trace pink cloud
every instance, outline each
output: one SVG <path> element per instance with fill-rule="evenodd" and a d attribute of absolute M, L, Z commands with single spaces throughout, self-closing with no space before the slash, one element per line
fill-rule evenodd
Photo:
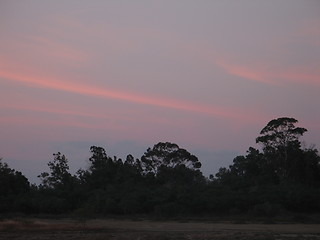
<path fill-rule="evenodd" d="M 242 119 L 252 121 L 255 115 L 245 113 L 237 109 L 226 109 L 211 105 L 199 104 L 174 99 L 162 98 L 158 98 L 140 94 L 113 89 L 103 88 L 95 86 L 58 79 L 47 77 L 43 77 L 35 75 L 27 74 L 26 75 L 6 70 L 0 70 L 0 77 L 12 81 L 23 83 L 32 87 L 52 89 L 90 96 L 112 99 L 128 102 L 140 104 L 181 110 L 191 112 L 199 113 L 223 118 Z"/>
<path fill-rule="evenodd" d="M 287 81 L 304 84 L 312 85 L 316 86 L 320 86 L 320 72 L 318 73 L 314 73 L 311 71 L 305 71 L 293 69 L 294 70 L 289 70 L 284 72 L 280 72 L 276 75 L 286 80 Z"/>
<path fill-rule="evenodd" d="M 260 66 L 256 64 L 252 64 L 251 68 L 247 66 L 236 64 L 232 64 L 221 60 L 217 60 L 216 64 L 225 70 L 231 75 L 240 77 L 248 80 L 253 81 L 279 86 L 283 86 L 286 84 L 291 83 L 313 85 L 320 85 L 320 71 L 309 68 L 311 69 L 300 69 L 297 67 L 294 69 L 284 69 L 272 68 L 272 64 L 264 64 L 269 66 L 272 70 L 266 71 Z"/>
<path fill-rule="evenodd" d="M 238 64 L 232 64 L 226 61 L 222 60 L 216 60 L 215 64 L 224 69 L 228 74 L 240 77 L 249 80 L 263 83 L 275 85 L 279 85 L 279 83 L 275 81 L 274 81 L 270 78 L 270 74 L 264 72 L 254 67 L 250 67 Z"/>

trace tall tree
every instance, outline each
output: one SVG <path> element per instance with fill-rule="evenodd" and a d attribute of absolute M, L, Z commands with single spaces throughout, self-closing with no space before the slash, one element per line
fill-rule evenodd
<path fill-rule="evenodd" d="M 95 146 L 91 146 L 90 150 L 92 155 L 89 159 L 91 164 L 88 171 L 84 171 L 80 177 L 84 179 L 92 188 L 101 189 L 105 189 L 107 185 L 115 183 L 121 176 L 121 171 L 123 164 L 122 160 L 116 157 L 112 158 L 108 156 L 104 148 Z"/>
<path fill-rule="evenodd" d="M 59 152 L 53 154 L 54 158 L 54 160 L 49 162 L 48 164 L 50 171 L 49 173 L 45 172 L 41 173 L 38 177 L 42 180 L 42 186 L 48 188 L 60 188 L 64 187 L 69 184 L 72 178 L 72 176 L 69 172 L 69 170 L 68 159 L 63 155 Z"/>
<path fill-rule="evenodd" d="M 294 125 L 299 122 L 293 118 L 283 117 L 272 120 L 261 130 L 260 135 L 262 136 L 257 137 L 256 140 L 257 143 L 261 143 L 264 147 L 265 150 L 274 149 L 281 150 L 289 146 L 289 145 L 296 144 L 300 146 L 299 138 L 308 130 Z"/>
<path fill-rule="evenodd" d="M 107 163 L 112 161 L 112 159 L 111 158 L 107 156 L 106 150 L 104 148 L 95 146 L 91 146 L 90 149 L 92 155 L 89 159 L 89 160 L 91 163 L 90 170 L 92 171 L 96 171 L 105 167 Z"/>
<path fill-rule="evenodd" d="M 298 153 L 301 152 L 301 143 L 298 139 L 308 130 L 301 127 L 296 127 L 295 124 L 299 122 L 293 118 L 283 117 L 276 119 L 272 120 L 260 131 L 260 136 L 256 138 L 256 142 L 262 144 L 264 153 L 266 157 L 274 167 L 278 174 L 281 179 L 287 179 L 291 168 L 295 164 Z"/>
<path fill-rule="evenodd" d="M 177 144 L 168 142 L 159 142 L 158 144 L 154 145 L 152 149 L 148 148 L 147 150 L 141 158 L 141 163 L 143 171 L 146 174 L 150 173 L 156 175 L 161 167 L 165 167 L 174 168 L 178 166 L 184 166 L 187 168 L 194 170 L 201 168 L 201 164 L 196 156 L 193 155 L 186 150 L 182 148 L 180 148 Z"/>

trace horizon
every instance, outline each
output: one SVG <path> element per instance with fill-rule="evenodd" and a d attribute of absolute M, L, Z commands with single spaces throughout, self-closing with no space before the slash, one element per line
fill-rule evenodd
<path fill-rule="evenodd" d="M 86 159 L 83 159 L 83 163 L 77 170 L 74 166 L 78 165 L 73 162 L 75 161 L 71 161 L 71 165 L 68 157 L 62 152 L 58 151 L 51 154 L 51 159 L 46 162 L 47 168 L 40 172 L 39 172 L 37 176 L 28 176 L 24 174 L 23 170 L 18 170 L 12 167 L 5 159 L 0 157 L 3 163 L 7 163 L 9 167 L 16 171 L 20 172 L 29 180 L 30 184 L 34 184 L 38 185 L 41 183 L 41 179 L 39 177 L 40 173 L 45 172 L 49 172 L 48 163 L 53 161 L 53 155 L 59 152 L 60 153 L 65 156 L 68 161 L 68 166 L 70 167 L 69 171 L 72 175 L 76 175 L 78 170 L 87 170 L 90 165 L 89 159 L 92 155 L 90 148 L 92 146 L 96 146 L 92 144 L 88 149 L 88 155 Z M 229 161 L 229 165 L 224 164 L 220 166 L 216 166 L 215 172 L 211 172 L 205 171 L 207 169 L 203 169 L 203 162 L 199 159 L 197 155 L 191 152 L 191 154 L 196 156 L 199 160 L 202 165 L 199 169 L 203 175 L 207 178 L 211 175 L 215 176 L 219 169 L 223 167 L 229 168 L 228 167 L 233 164 L 233 159 L 241 155 L 234 155 Z M 120 159 L 124 162 L 127 156 L 130 154 L 136 159 L 141 160 L 142 155 L 147 151 L 147 147 L 139 156 L 136 156 L 131 153 L 124 154 L 123 152 L 120 158 L 119 155 L 110 155 L 108 149 L 104 148 L 106 147 L 95 145 L 101 147 L 105 149 L 108 157 Z M 302 140 L 302 148 L 318 149 L 314 144 L 306 144 L 306 142 Z M 200 154 L 205 155 L 206 153 L 200 150 Z M 207 158 L 213 157 L 217 156 L 208 155 Z M 261 151 L 261 147 L 257 146 L 259 147 L 255 148 Z M 219 156 L 220 152 L 215 153 Z M 226 151 L 221 154 L 225 155 Z M 232 152 L 229 152 L 231 157 Z M 182 149 L 184 147 L 178 146 Z M 151 149 L 154 146 L 150 146 Z M 122 151 L 119 148 L 118 151 Z M 161 142 L 166 142 L 165 140 Z M 178 145 L 180 144 L 174 143 Z M 248 150 L 250 146 L 249 145 Z"/>
<path fill-rule="evenodd" d="M 71 172 L 85 167 L 90 156 L 90 146 L 94 145 L 104 147 L 109 155 L 124 159 L 128 153 L 139 159 L 148 148 L 159 142 L 173 142 L 198 157 L 202 164 L 201 170 L 205 176 L 217 173 L 219 167 L 228 167 L 236 156 L 245 154 L 250 146 L 258 148 L 254 140 L 270 120 L 281 117 L 293 117 L 299 121 L 298 125 L 308 130 L 302 140 L 308 146 L 320 147 L 320 68 L 320 1 L 250 1 L 244 0 L 237 2 L 213 1 L 151 1 L 144 0 L 134 1 L 64 1 L 44 2 L 40 0 L 19 2 L 4 0 L 0 2 L 0 85 L 0 156 L 10 167 L 22 172 L 32 183 L 40 181 L 36 178 L 41 172 L 48 171 L 47 163 L 53 160 L 52 154 L 60 152 L 68 158 Z"/>

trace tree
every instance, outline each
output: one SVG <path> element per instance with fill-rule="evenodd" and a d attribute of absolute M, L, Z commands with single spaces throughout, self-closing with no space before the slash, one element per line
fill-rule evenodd
<path fill-rule="evenodd" d="M 106 151 L 104 148 L 95 146 L 91 146 L 90 149 L 92 155 L 89 159 L 89 160 L 91 164 L 88 171 L 85 174 L 87 179 L 86 180 L 89 184 L 91 187 L 104 189 L 107 185 L 113 183 L 115 180 L 119 167 L 122 163 L 121 159 L 118 160 L 115 156 L 114 159 L 113 159 L 107 155 Z"/>
<path fill-rule="evenodd" d="M 272 149 L 281 150 L 288 147 L 289 145 L 296 144 L 300 146 L 299 138 L 308 130 L 294 125 L 299 122 L 293 118 L 283 117 L 276 119 L 272 120 L 262 129 L 260 133 L 262 136 L 257 137 L 256 140 L 257 143 L 262 143 L 266 151 Z"/>
<path fill-rule="evenodd" d="M 0 158 L 0 192 L 2 196 L 19 194 L 22 193 L 27 192 L 30 188 L 30 184 L 27 178 L 20 172 L 10 168 L 7 163 L 3 162 L 2 163 L 2 158 Z"/>
<path fill-rule="evenodd" d="M 302 150 L 299 155 L 296 156 L 295 167 L 290 169 L 289 173 L 291 178 L 295 181 L 303 184 L 311 186 L 318 187 L 320 186 L 320 157 L 318 153 L 318 150 L 313 148 L 308 148 Z"/>
<path fill-rule="evenodd" d="M 28 194 L 30 190 L 30 184 L 27 178 L 20 172 L 10 168 L 7 163 L 3 162 L 0 157 L 0 213 L 7 212 L 24 211 L 26 206 L 25 202 Z"/>
<path fill-rule="evenodd" d="M 164 167 L 173 168 L 180 166 L 184 166 L 189 169 L 196 170 L 200 168 L 201 164 L 196 156 L 193 155 L 186 150 L 179 147 L 177 144 L 168 142 L 162 143 L 164 142 L 160 142 L 152 148 L 148 148 L 147 150 L 141 158 L 141 163 L 142 169 L 144 174 L 150 174 L 157 175 L 160 169 Z"/>
<path fill-rule="evenodd" d="M 218 173 L 216 175 L 216 180 L 221 183 L 227 184 L 236 188 L 248 186 L 254 186 L 266 184 L 273 184 L 278 182 L 278 178 L 274 173 L 274 169 L 270 165 L 263 153 L 262 154 L 259 150 L 249 146 L 249 150 L 247 151 L 247 155 L 243 156 L 238 156 L 233 159 L 233 164 L 229 166 L 229 169 L 225 168 L 220 168 Z"/>
<path fill-rule="evenodd" d="M 231 172 L 240 177 L 244 177 L 249 179 L 260 174 L 261 170 L 261 158 L 262 158 L 261 154 L 258 150 L 251 147 L 250 147 L 248 151 L 246 156 L 238 156 L 234 158 L 233 163 L 230 167 Z"/>
<path fill-rule="evenodd" d="M 90 170 L 93 171 L 99 170 L 104 168 L 108 162 L 110 162 L 113 160 L 109 157 L 108 157 L 104 148 L 95 146 L 91 146 L 90 149 L 92 155 L 89 159 L 89 160 L 91 163 Z"/>
<path fill-rule="evenodd" d="M 46 187 L 47 188 L 60 188 L 65 186 L 71 182 L 72 176 L 69 172 L 69 167 L 67 158 L 59 152 L 55 154 L 53 154 L 54 158 L 54 160 L 49 162 L 48 165 L 50 169 L 50 173 L 46 172 L 41 173 L 38 177 L 42 180 L 42 186 Z"/>
<path fill-rule="evenodd" d="M 276 119 L 272 120 L 260 131 L 260 136 L 256 138 L 256 142 L 262 144 L 264 153 L 266 158 L 274 165 L 274 169 L 281 178 L 286 180 L 292 167 L 299 152 L 301 152 L 301 144 L 299 138 L 308 130 L 294 125 L 299 122 L 293 118 L 283 117 Z"/>

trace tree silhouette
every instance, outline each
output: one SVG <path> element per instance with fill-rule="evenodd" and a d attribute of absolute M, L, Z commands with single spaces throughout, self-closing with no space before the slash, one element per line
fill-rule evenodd
<path fill-rule="evenodd" d="M 293 118 L 283 117 L 277 119 L 271 120 L 260 132 L 261 136 L 257 137 L 256 140 L 257 143 L 262 143 L 265 151 L 271 150 L 282 150 L 293 144 L 300 146 L 299 138 L 308 130 L 294 125 L 299 122 Z"/>
<path fill-rule="evenodd" d="M 0 188 L 1 196 L 4 196 L 12 194 L 17 194 L 25 192 L 29 190 L 30 186 L 30 184 L 27 178 L 20 172 L 10 168 L 7 163 L 3 162 L 1 157 L 0 159 Z"/>
<path fill-rule="evenodd" d="M 297 158 L 301 153 L 301 144 L 299 138 L 308 130 L 294 125 L 299 122 L 293 118 L 283 117 L 277 119 L 271 120 L 260 132 L 261 136 L 256 138 L 256 142 L 263 144 L 263 150 L 267 159 L 273 164 L 277 173 L 282 180 L 286 180 L 290 174 L 290 170 L 295 167 L 295 165 Z"/>
<path fill-rule="evenodd" d="M 194 170 L 201 168 L 201 164 L 197 157 L 193 155 L 186 150 L 179 147 L 177 144 L 168 142 L 162 143 L 164 142 L 160 142 L 152 148 L 148 148 L 147 150 L 141 158 L 141 163 L 144 174 L 150 174 L 157 175 L 161 167 L 174 168 L 178 166 L 184 166 L 187 168 Z"/>
<path fill-rule="evenodd" d="M 45 172 L 41 173 L 38 177 L 40 178 L 42 182 L 42 186 L 46 188 L 57 188 L 65 186 L 70 183 L 72 176 L 69 172 L 69 167 L 67 158 L 59 152 L 53 154 L 54 158 L 54 160 L 49 162 L 48 164 L 50 171 L 49 173 Z"/>
<path fill-rule="evenodd" d="M 260 134 L 255 141 L 263 146 L 261 150 L 250 147 L 244 156 L 237 156 L 229 167 L 220 168 L 219 172 L 210 180 L 205 178 L 200 170 L 201 164 L 198 158 L 176 144 L 168 142 L 159 142 L 145 152 L 141 158 L 135 158 L 129 153 L 124 162 L 115 156 L 110 158 L 104 148 L 96 146 L 90 147 L 91 155 L 88 168 L 84 170 L 80 169 L 75 177 L 69 173 L 69 167 L 67 157 L 59 152 L 53 155 L 54 159 L 48 163 L 49 171 L 39 175 L 42 181 L 39 186 L 30 186 L 28 180 L 19 172 L 12 169 L 0 159 L 0 213 L 4 212 L 45 213 L 53 214 L 70 213 L 92 216 L 114 214 L 151 214 L 158 217 L 172 217 L 188 215 L 243 213 L 248 213 L 258 216 L 274 216 L 282 210 L 296 212 L 320 212 L 320 157 L 316 148 L 301 148 L 300 137 L 308 130 L 304 128 L 294 126 L 298 123 L 297 119 L 284 117 L 272 120 L 261 130 Z"/>
<path fill-rule="evenodd" d="M 30 184 L 27 178 L 20 172 L 10 168 L 7 163 L 3 162 L 1 157 L 0 159 L 0 213 L 14 211 L 19 211 L 22 205 L 21 200 L 25 194 L 27 194 L 30 190 Z"/>

